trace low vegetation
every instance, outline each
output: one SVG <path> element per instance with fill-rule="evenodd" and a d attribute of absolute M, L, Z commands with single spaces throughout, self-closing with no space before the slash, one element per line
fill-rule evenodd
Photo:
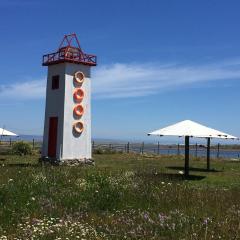
<path fill-rule="evenodd" d="M 227 161 L 223 159 L 212 161 L 212 172 L 205 171 L 206 163 L 204 159 L 196 158 L 191 160 L 191 177 L 185 180 L 182 174 L 183 157 L 169 156 L 160 156 L 118 153 L 112 154 L 108 152 L 94 155 L 95 161 L 95 166 L 50 166 L 38 164 L 38 155 L 23 156 L 11 155 L 0 155 L 0 239 L 38 239 L 42 240 L 63 239 L 179 239 L 240 239 L 240 163 Z"/>
<path fill-rule="evenodd" d="M 118 151 L 114 149 L 108 148 L 96 148 L 95 150 L 94 148 L 93 154 L 114 154 L 118 153 L 119 154 L 124 152 L 119 150 Z"/>
<path fill-rule="evenodd" d="M 33 153 L 31 144 L 27 142 L 21 141 L 17 142 L 15 142 L 12 147 L 12 153 L 18 155 L 31 155 Z"/>

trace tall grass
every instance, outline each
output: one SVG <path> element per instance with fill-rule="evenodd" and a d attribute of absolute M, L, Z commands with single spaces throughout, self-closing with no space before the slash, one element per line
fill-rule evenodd
<path fill-rule="evenodd" d="M 120 239 L 240 239 L 239 221 L 240 217 L 240 164 L 223 161 L 213 161 L 214 172 L 204 172 L 205 162 L 201 159 L 195 159 L 192 163 L 195 167 L 192 180 L 185 180 L 177 169 L 183 165 L 182 157 L 155 157 L 147 155 L 125 154 L 95 155 L 96 166 L 74 167 L 62 166 L 58 167 L 39 165 L 37 161 L 37 156 L 24 157 L 10 156 L 0 156 L 1 163 L 0 170 L 0 239 Z"/>

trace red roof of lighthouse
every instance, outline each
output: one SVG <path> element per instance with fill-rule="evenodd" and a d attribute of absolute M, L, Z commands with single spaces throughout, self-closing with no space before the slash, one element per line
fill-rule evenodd
<path fill-rule="evenodd" d="M 47 66 L 51 65 L 65 62 L 69 62 L 78 64 L 82 64 L 92 66 L 96 66 L 97 62 L 97 59 L 95 55 L 83 53 L 76 35 L 74 32 L 73 34 L 65 35 L 59 47 L 57 52 L 52 53 L 44 55 L 43 56 L 43 60 L 42 64 L 43 66 Z"/>

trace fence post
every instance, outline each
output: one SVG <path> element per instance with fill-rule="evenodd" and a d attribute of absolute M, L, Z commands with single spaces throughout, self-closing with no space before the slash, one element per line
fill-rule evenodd
<path fill-rule="evenodd" d="M 209 172 L 210 168 L 210 138 L 207 138 L 207 169 Z"/>
<path fill-rule="evenodd" d="M 157 152 L 159 156 L 160 153 L 160 145 L 158 140 L 158 147 Z"/>
<path fill-rule="evenodd" d="M 144 152 L 144 142 L 142 142 L 142 155 Z"/>
<path fill-rule="evenodd" d="M 10 147 L 12 144 L 11 137 L 9 141 Z"/>
<path fill-rule="evenodd" d="M 35 147 L 35 141 L 33 137 L 32 144 L 33 150 Z"/>
<path fill-rule="evenodd" d="M 198 146 L 196 142 L 195 149 L 195 157 L 197 158 L 198 154 L 197 150 L 198 152 Z"/>
<path fill-rule="evenodd" d="M 220 143 L 218 143 L 217 150 L 217 158 L 219 158 L 220 150 Z"/>
<path fill-rule="evenodd" d="M 95 144 L 93 140 L 92 143 L 92 150 L 93 152 L 95 147 L 94 144 Z"/>
<path fill-rule="evenodd" d="M 178 142 L 177 149 L 177 154 L 179 157 L 180 153 L 180 146 Z"/>
<path fill-rule="evenodd" d="M 112 150 L 112 144 L 109 144 L 109 149 Z"/>
<path fill-rule="evenodd" d="M 129 153 L 130 147 L 130 143 L 128 141 L 127 146 L 127 153 Z"/>

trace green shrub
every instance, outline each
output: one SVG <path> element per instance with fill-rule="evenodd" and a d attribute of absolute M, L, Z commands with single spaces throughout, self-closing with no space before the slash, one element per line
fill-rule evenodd
<path fill-rule="evenodd" d="M 108 148 L 96 148 L 98 149 L 94 149 L 93 153 L 96 154 L 109 154 L 124 153 L 122 151 L 118 151 L 114 149 Z"/>
<path fill-rule="evenodd" d="M 104 154 L 104 150 L 100 148 L 96 148 L 98 149 L 94 149 L 93 154 Z"/>
<path fill-rule="evenodd" d="M 32 153 L 32 149 L 31 144 L 26 142 L 20 141 L 21 142 L 17 142 L 13 144 L 12 151 L 13 154 L 22 155 L 31 155 Z"/>

